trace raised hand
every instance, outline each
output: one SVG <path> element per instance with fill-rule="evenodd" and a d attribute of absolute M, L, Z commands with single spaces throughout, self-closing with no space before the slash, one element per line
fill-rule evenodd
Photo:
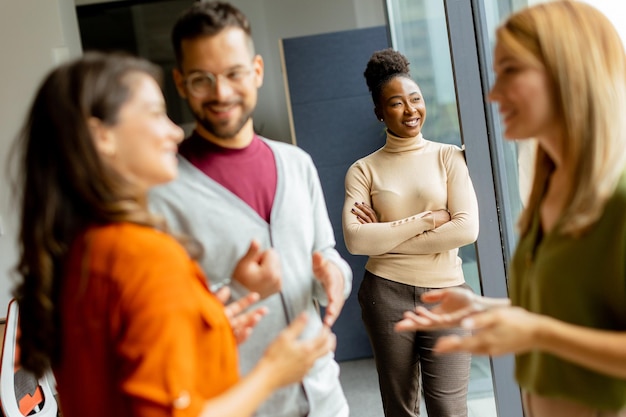
<path fill-rule="evenodd" d="M 245 342 L 252 333 L 254 328 L 259 322 L 268 312 L 267 307 L 261 307 L 247 311 L 248 308 L 259 300 L 259 293 L 250 293 L 244 297 L 225 306 L 225 313 L 233 330 L 234 335 L 238 344 Z M 230 297 L 230 289 L 227 287 L 222 287 L 216 294 L 217 297 L 224 305 Z"/>
<path fill-rule="evenodd" d="M 258 364 L 262 366 L 268 366 L 272 368 L 271 376 L 274 380 L 275 386 L 278 387 L 301 381 L 317 359 L 334 350 L 336 346 L 336 338 L 329 328 L 324 326 L 315 338 L 307 340 L 298 339 L 307 324 L 308 318 L 304 312 L 294 320 L 286 329 L 281 332 L 268 348 Z"/>
<path fill-rule="evenodd" d="M 313 274 L 325 290 L 328 302 L 325 308 L 324 324 L 329 327 L 333 327 L 332 326 L 340 314 L 345 302 L 344 295 L 344 278 L 340 269 L 333 263 L 325 259 L 320 252 L 314 252 L 312 260 Z"/>
<path fill-rule="evenodd" d="M 433 308 L 429 309 L 419 305 L 414 311 L 408 311 L 404 313 L 404 318 L 395 324 L 395 331 L 401 331 L 431 330 L 455 327 L 460 325 L 461 320 L 471 315 L 489 308 L 508 306 L 511 302 L 507 299 L 498 299 L 483 297 L 475 294 L 468 289 L 456 287 L 435 290 L 424 293 L 421 298 L 425 303 L 437 303 Z"/>
<path fill-rule="evenodd" d="M 478 354 L 496 356 L 511 353 L 523 353 L 537 347 L 536 337 L 541 321 L 550 320 L 543 316 L 531 313 L 519 307 L 508 307 L 495 309 L 476 314 L 463 320 L 461 324 L 463 328 L 472 330 L 472 335 L 463 337 L 455 336 L 446 336 L 439 338 L 434 348 L 437 353 L 448 353 L 462 351 Z"/>
<path fill-rule="evenodd" d="M 282 287 L 282 272 L 278 255 L 273 249 L 261 250 L 260 245 L 256 240 L 252 240 L 246 254 L 240 259 L 233 272 L 232 279 L 238 282 L 250 291 L 258 293 L 262 299 L 280 291 Z"/>

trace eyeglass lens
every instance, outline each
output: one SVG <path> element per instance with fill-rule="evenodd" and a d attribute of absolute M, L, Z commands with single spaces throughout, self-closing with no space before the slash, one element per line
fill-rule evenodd
<path fill-rule="evenodd" d="M 238 69 L 231 71 L 226 74 L 220 74 L 216 75 L 209 72 L 197 72 L 190 75 L 187 79 L 187 86 L 191 93 L 197 96 L 205 96 L 211 93 L 214 89 L 220 77 L 221 77 L 220 82 L 225 82 L 232 86 L 240 84 L 245 78 L 248 75 L 253 71 L 249 68 L 247 69 Z"/>

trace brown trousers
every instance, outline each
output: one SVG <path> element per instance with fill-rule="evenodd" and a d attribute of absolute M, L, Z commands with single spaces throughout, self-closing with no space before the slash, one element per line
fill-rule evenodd
<path fill-rule="evenodd" d="M 399 333 L 394 331 L 394 324 L 402 318 L 404 312 L 424 304 L 420 299 L 421 294 L 431 289 L 402 284 L 379 277 L 366 270 L 358 295 L 363 320 L 373 350 L 379 381 L 384 413 L 386 417 L 414 417 L 420 415 L 420 404 L 422 390 L 427 413 L 429 417 L 468 417 L 467 398 L 471 358 L 471 354 L 465 353 L 438 355 L 433 353 L 432 348 L 440 335 L 451 334 L 467 334 L 466 330 L 460 329 L 441 331 Z"/>

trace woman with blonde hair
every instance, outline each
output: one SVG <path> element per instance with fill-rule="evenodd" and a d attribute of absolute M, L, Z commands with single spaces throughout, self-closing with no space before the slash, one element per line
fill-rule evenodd
<path fill-rule="evenodd" d="M 430 310 L 420 308 L 405 314 L 405 318 L 395 326 L 398 331 L 459 326 L 473 331 L 470 336 L 440 338 L 436 346 L 438 352 L 467 352 L 495 355 L 514 353 L 516 357 L 516 378 L 522 389 L 526 415 L 534 417 L 626 416 L 626 130 L 626 58 L 620 37 L 608 19 L 595 8 L 582 2 L 562 0 L 532 6 L 513 14 L 498 28 L 494 59 L 496 81 L 488 98 L 498 103 L 507 139 L 536 138 L 538 145 L 534 177 L 530 198 L 519 220 L 521 236 L 510 266 L 509 285 L 511 301 L 485 298 L 458 289 L 434 291 L 423 296 L 424 301 L 440 303 Z"/>

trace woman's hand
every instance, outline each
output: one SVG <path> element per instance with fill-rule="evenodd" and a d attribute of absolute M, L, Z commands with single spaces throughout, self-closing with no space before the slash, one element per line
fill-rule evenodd
<path fill-rule="evenodd" d="M 426 217 L 430 216 L 434 218 L 435 229 L 446 223 L 450 221 L 451 219 L 450 213 L 446 210 L 441 209 L 443 210 L 437 210 L 433 211 L 427 216 Z"/>
<path fill-rule="evenodd" d="M 472 331 L 471 335 L 463 337 L 455 335 L 440 337 L 434 347 L 434 351 L 440 353 L 449 353 L 462 351 L 477 354 L 495 356 L 511 353 L 523 353 L 538 347 L 537 336 L 542 320 L 547 320 L 539 315 L 531 313 L 519 307 L 508 307 L 495 309 L 476 314 L 461 321 L 461 326 Z"/>
<path fill-rule="evenodd" d="M 403 319 L 396 323 L 395 330 L 400 332 L 404 331 L 433 330 L 459 326 L 463 319 L 473 314 L 490 308 L 508 306 L 511 302 L 507 299 L 497 299 L 480 296 L 465 288 L 455 287 L 435 290 L 424 293 L 421 298 L 425 303 L 438 303 L 433 308 L 429 309 L 419 305 L 414 311 L 406 311 Z"/>
<path fill-rule="evenodd" d="M 301 314 L 287 328 L 283 330 L 269 346 L 254 368 L 237 383 L 221 394 L 207 400 L 200 415 L 203 417 L 252 416 L 262 402 L 266 400 L 276 389 L 291 384 L 300 382 L 314 364 L 317 359 L 335 349 L 336 341 L 335 337 L 325 325 L 318 335 L 310 340 L 301 340 L 300 337 L 306 326 L 308 316 Z"/>
<path fill-rule="evenodd" d="M 268 372 L 276 388 L 301 381 L 313 365 L 317 359 L 335 350 L 336 345 L 336 338 L 327 326 L 323 326 L 318 335 L 310 340 L 303 340 L 299 338 L 306 326 L 308 318 L 304 312 L 294 320 L 287 328 L 282 331 L 270 345 L 259 362 L 260 367 L 269 367 Z"/>
<path fill-rule="evenodd" d="M 355 214 L 358 220 L 361 224 L 370 223 L 377 223 L 378 221 L 377 215 L 373 208 L 365 203 L 360 203 L 356 202 L 351 210 L 352 213 Z"/>
<path fill-rule="evenodd" d="M 253 329 L 268 312 L 266 307 L 257 308 L 249 311 L 244 311 L 259 300 L 260 297 L 258 293 L 249 293 L 248 295 L 236 301 L 232 302 L 225 306 L 224 310 L 232 328 L 237 344 L 241 344 L 247 340 L 252 333 Z M 223 287 L 214 294 L 224 305 L 230 297 L 230 289 L 227 287 Z"/>

